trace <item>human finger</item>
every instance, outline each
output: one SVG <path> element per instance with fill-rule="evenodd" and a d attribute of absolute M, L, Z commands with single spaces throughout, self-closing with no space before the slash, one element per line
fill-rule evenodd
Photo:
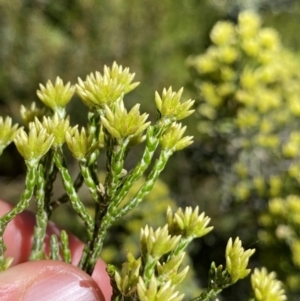
<path fill-rule="evenodd" d="M 24 211 L 13 219 L 6 228 L 4 235 L 4 241 L 7 247 L 5 254 L 8 257 L 13 258 L 12 266 L 25 262 L 29 260 L 32 244 L 34 227 L 35 225 L 35 217 L 33 213 L 26 211 Z M 106 271 L 106 266 L 104 262 L 99 259 L 96 265 L 92 277 L 101 288 L 107 301 L 110 298 L 112 291 L 109 277 Z M 76 236 L 69 234 L 69 244 L 72 256 L 72 264 L 77 265 L 80 259 L 84 245 Z M 59 227 L 52 222 L 48 222 L 45 240 L 45 245 L 46 249 L 49 249 L 50 236 L 55 233 L 59 238 L 60 232 Z M 10 204 L 0 200 L 0 216 L 11 210 L 14 207 Z"/>
<path fill-rule="evenodd" d="M 41 260 L 39 261 L 33 261 L 20 264 L 0 273 L 0 296 L 2 301 L 15 301 L 19 300 L 26 301 L 64 301 L 68 300 L 103 301 L 111 300 L 106 297 L 97 283 L 88 275 L 78 268 L 60 261 L 46 260 Z"/>

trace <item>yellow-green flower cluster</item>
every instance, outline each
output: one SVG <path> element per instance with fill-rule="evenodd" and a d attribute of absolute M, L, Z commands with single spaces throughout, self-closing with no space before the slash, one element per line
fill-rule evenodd
<path fill-rule="evenodd" d="M 180 301 L 183 299 L 184 295 L 179 293 L 176 289 L 175 285 L 171 285 L 171 281 L 169 281 L 160 286 L 156 278 L 153 276 L 150 281 L 148 285 L 145 284 L 142 277 L 139 278 L 139 281 L 137 285 L 137 290 L 138 296 L 140 301 Z"/>
<path fill-rule="evenodd" d="M 124 95 L 128 93 L 138 86 L 140 84 L 138 82 L 132 83 L 134 78 L 135 74 L 129 73 L 129 68 L 122 69 L 124 68 L 118 65 L 115 61 L 111 68 L 105 66 L 102 74 L 99 72 L 92 73 L 86 77 L 86 80 L 84 81 L 78 77 L 77 92 L 87 107 L 101 108 L 105 105 L 109 106 L 109 107 L 113 106 L 116 101 L 121 99 Z"/>
<path fill-rule="evenodd" d="M 259 127 L 262 114 L 269 113 L 273 119 L 276 109 L 288 111 L 291 115 L 298 112 L 297 107 L 299 103 L 299 88 L 295 84 L 295 79 L 299 79 L 299 72 L 290 64 L 296 59 L 281 46 L 280 40 L 276 31 L 270 28 L 261 28 L 260 18 L 254 12 L 246 11 L 239 15 L 237 26 L 227 21 L 220 21 L 213 28 L 210 35 L 213 45 L 209 47 L 206 53 L 190 59 L 191 64 L 198 72 L 201 79 L 199 90 L 202 96 L 202 103 L 198 110 L 201 116 L 215 121 L 220 122 L 216 109 L 225 106 L 229 112 L 233 109 L 237 113 L 236 120 L 238 127 L 242 129 L 246 128 Z M 240 66 L 240 73 L 235 72 L 236 66 Z M 286 106 L 286 99 L 289 99 L 290 106 Z M 240 107 L 236 111 L 236 106 Z M 280 56 L 280 60 L 276 59 Z"/>
<path fill-rule="evenodd" d="M 274 236 L 273 241 L 277 240 L 281 240 L 285 241 L 288 245 L 296 239 L 300 239 L 300 237 L 297 233 L 300 228 L 300 197 L 296 195 L 290 195 L 284 199 L 279 197 L 271 199 L 268 204 L 268 211 L 262 214 L 260 218 L 260 223 L 264 226 L 264 230 L 260 230 L 260 234 L 265 235 L 266 231 L 267 231 Z"/>
<path fill-rule="evenodd" d="M 173 151 L 178 151 L 183 149 L 187 147 L 193 143 L 192 139 L 194 138 L 191 136 L 182 137 L 186 129 L 186 126 L 182 127 L 182 125 L 177 123 L 173 123 L 162 136 L 160 140 L 160 143 L 163 149 L 165 149 Z"/>
<path fill-rule="evenodd" d="M 159 261 L 157 264 L 157 269 L 158 277 L 159 279 L 163 279 L 165 282 L 170 281 L 171 281 L 171 283 L 176 285 L 177 284 L 181 283 L 186 277 L 189 270 L 189 266 L 187 266 L 180 272 L 178 271 L 182 263 L 185 256 L 185 252 L 181 252 L 176 256 L 171 259 L 167 262 L 165 264 L 165 262 L 161 264 Z"/>
<path fill-rule="evenodd" d="M 54 148 L 59 147 L 63 145 L 65 141 L 65 139 L 66 133 L 71 131 L 69 119 L 69 115 L 67 118 L 63 119 L 59 118 L 58 114 L 56 113 L 51 117 L 44 117 L 43 120 L 43 125 L 46 130 L 47 130 L 48 134 L 52 134 L 54 138 L 53 145 Z"/>
<path fill-rule="evenodd" d="M 294 158 L 299 155 L 300 151 L 300 132 L 298 131 L 292 131 L 289 136 L 289 138 L 286 143 L 282 146 L 282 152 L 285 157 L 290 158 Z"/>
<path fill-rule="evenodd" d="M 186 207 L 184 213 L 180 207 L 174 214 L 169 206 L 167 213 L 167 220 L 169 228 L 171 233 L 184 236 L 182 237 L 190 237 L 194 238 L 203 236 L 210 232 L 214 227 L 208 227 L 209 221 L 210 223 L 210 218 L 206 216 L 203 211 L 200 215 L 198 205 L 194 210 L 190 207 Z"/>
<path fill-rule="evenodd" d="M 32 166 L 36 166 L 40 159 L 47 153 L 51 146 L 54 140 L 54 138 L 52 134 L 49 135 L 46 130 L 40 122 L 36 118 L 34 122 L 29 123 L 29 132 L 27 133 L 23 128 L 19 129 L 19 130 L 14 139 L 14 142 L 18 150 L 25 160 L 26 164 Z"/>
<path fill-rule="evenodd" d="M 141 250 L 142 254 L 148 254 L 154 258 L 159 258 L 164 255 L 172 251 L 178 244 L 181 236 L 170 236 L 168 229 L 168 225 L 166 225 L 162 228 L 159 227 L 155 232 L 152 228 L 146 225 L 145 229 L 141 229 L 140 240 Z"/>
<path fill-rule="evenodd" d="M 268 204 L 268 210 L 260 215 L 260 223 L 263 227 L 258 234 L 260 239 L 264 246 L 264 248 L 269 255 L 265 257 L 264 264 L 271 268 L 278 270 L 283 270 L 286 272 L 280 274 L 285 284 L 290 291 L 299 291 L 300 276 L 299 278 L 300 256 L 300 196 L 291 194 L 284 198 L 279 197 L 271 199 Z M 283 248 L 285 250 L 285 254 L 289 257 L 287 258 L 281 255 Z M 276 260 L 277 256 L 281 256 L 281 260 Z"/>
<path fill-rule="evenodd" d="M 3 151 L 14 139 L 17 133 L 18 124 L 16 124 L 12 126 L 12 120 L 10 117 L 6 117 L 4 120 L 0 115 L 0 155 L 1 155 Z"/>
<path fill-rule="evenodd" d="M 145 113 L 141 115 L 139 111 L 140 104 L 136 104 L 128 113 L 124 105 L 123 101 L 120 101 L 117 105 L 116 103 L 114 110 L 109 108 L 108 106 L 105 106 L 105 115 L 100 117 L 103 125 L 106 129 L 113 137 L 117 139 L 121 139 L 139 137 L 150 124 L 151 123 L 146 121 L 149 115 Z"/>
<path fill-rule="evenodd" d="M 42 102 L 48 107 L 58 114 L 61 119 L 65 116 L 65 107 L 70 101 L 75 92 L 75 86 L 72 86 L 69 81 L 65 86 L 61 78 L 57 77 L 54 85 L 50 80 L 46 83 L 46 87 L 40 84 L 40 90 L 37 90 L 37 95 Z"/>
<path fill-rule="evenodd" d="M 37 107 L 35 102 L 32 102 L 30 108 L 27 108 L 23 105 L 21 105 L 20 110 L 20 114 L 23 122 L 28 128 L 29 123 L 34 121 L 36 117 L 40 121 L 45 114 L 45 110 L 43 107 L 42 109 Z"/>
<path fill-rule="evenodd" d="M 210 219 L 203 214 L 199 214 L 199 207 L 194 210 L 190 207 L 185 210 L 179 209 L 173 214 L 172 210 L 168 207 L 167 218 L 167 223 L 164 227 L 160 227 L 155 230 L 147 225 L 141 229 L 140 236 L 140 242 L 141 258 L 136 260 L 131 253 L 127 254 L 127 261 L 123 266 L 121 273 L 115 272 L 115 281 L 118 289 L 124 297 L 126 296 L 132 299 L 143 300 L 182 300 L 184 295 L 179 293 L 177 287 L 186 277 L 189 270 L 189 265 L 182 269 L 181 266 L 184 261 L 185 255 L 184 249 L 192 239 L 207 234 L 213 227 L 206 227 Z"/>
<path fill-rule="evenodd" d="M 252 288 L 254 292 L 255 298 L 256 301 L 282 301 L 287 300 L 285 293 L 285 292 L 282 287 L 282 283 L 276 279 L 276 275 L 274 272 L 268 273 L 266 268 L 262 268 L 261 270 L 257 269 L 256 268 L 251 276 L 251 282 Z"/>
<path fill-rule="evenodd" d="M 4 147 L 14 140 L 16 147 L 25 160 L 28 170 L 25 183 L 25 189 L 17 206 L 1 218 L 0 227 L 3 235 L 6 226 L 15 216 L 28 208 L 31 198 L 36 199 L 37 211 L 37 224 L 32 252 L 32 259 L 42 258 L 45 228 L 53 210 L 63 202 L 69 202 L 85 226 L 89 242 L 85 247 L 78 266 L 84 271 L 91 275 L 102 250 L 102 246 L 108 229 L 114 222 L 139 204 L 151 190 L 172 153 L 186 147 L 192 143 L 192 137 L 183 137 L 186 128 L 176 122 L 190 115 L 194 111 L 190 109 L 194 101 L 190 100 L 181 103 L 182 88 L 179 92 L 173 92 L 172 88 L 164 90 L 161 97 L 156 93 L 155 100 L 159 113 L 156 123 L 148 129 L 144 139 L 143 133 L 150 124 L 147 120 L 149 114 L 140 114 L 140 104 L 135 105 L 130 111 L 126 110 L 122 97 L 135 88 L 139 83 L 132 83 L 135 74 L 130 74 L 128 69 L 114 63 L 111 68 L 105 66 L 103 73 L 98 72 L 88 75 L 85 82 L 79 78 L 76 88 L 69 83 L 65 85 L 58 76 L 54 84 L 49 80 L 45 86 L 41 84 L 36 96 L 54 112 L 49 117 L 43 116 L 43 112 L 33 103 L 29 109 L 21 106 L 21 115 L 28 128 L 17 130 L 17 125 L 12 126 L 10 118 L 0 120 L 0 147 Z M 177 212 L 177 222 L 182 224 L 186 235 L 190 240 L 183 239 L 181 235 L 169 234 L 169 224 L 155 230 L 147 225 L 141 230 L 140 239 L 141 258 L 136 259 L 132 253 L 128 253 L 126 262 L 123 266 L 121 273 L 116 272 L 112 264 L 108 268 L 114 294 L 117 298 L 139 300 L 181 301 L 184 295 L 177 292 L 177 285 L 183 281 L 190 267 L 180 269 L 185 256 L 184 249 L 193 237 L 202 236 L 210 230 L 207 226 L 210 218 L 198 214 L 198 207 L 194 212 L 189 208 L 182 216 Z M 89 108 L 88 116 L 88 125 L 79 131 L 78 126 L 70 127 L 70 118 L 66 116 L 66 106 L 76 91 Z M 146 146 L 141 159 L 128 173 L 124 166 L 129 144 L 139 142 L 147 138 Z M 69 173 L 62 146 L 66 142 L 73 156 L 79 161 L 80 173 L 74 181 Z M 77 192 L 84 182 L 96 204 L 94 213 L 95 221 L 86 209 Z M 102 185 L 97 179 L 97 165 L 100 147 L 106 148 L 106 177 Z M 53 185 L 59 172 L 66 192 L 56 200 L 52 200 Z M 51 238 L 50 259 L 59 259 L 59 244 L 55 234 Z M 149 166 L 153 167 L 134 196 L 126 200 L 133 185 L 143 177 Z M 62 253 L 64 261 L 70 262 L 71 256 L 68 244 L 68 239 L 65 234 L 62 238 Z M 1 269 L 6 268 L 10 261 L 5 258 L 4 253 L 6 246 L 0 238 L 0 253 Z M 161 142 L 160 156 L 155 160 L 153 156 Z M 188 227 L 194 227 L 192 234 Z M 40 159 L 47 154 L 44 160 Z"/>
<path fill-rule="evenodd" d="M 76 159 L 80 160 L 85 158 L 89 153 L 93 145 L 93 137 L 92 135 L 88 135 L 84 127 L 82 128 L 80 132 L 79 131 L 77 127 L 78 126 L 75 126 L 67 131 L 65 135 L 66 142 L 72 154 Z"/>
<path fill-rule="evenodd" d="M 183 88 L 180 89 L 177 93 L 173 91 L 171 86 L 168 90 L 164 89 L 161 97 L 156 91 L 155 96 L 155 100 L 157 108 L 162 117 L 168 118 L 173 121 L 177 121 L 185 118 L 192 114 L 195 111 L 190 109 L 194 103 L 194 100 L 188 100 L 182 103 L 180 101 L 183 92 Z"/>
<path fill-rule="evenodd" d="M 135 259 L 133 255 L 131 253 L 127 253 L 127 262 L 124 263 L 122 267 L 121 273 L 116 272 L 115 275 L 115 280 L 118 288 L 122 295 L 127 296 L 135 293 L 136 287 L 139 280 L 139 276 L 141 265 L 141 259 Z"/>
<path fill-rule="evenodd" d="M 242 243 L 240 239 L 237 237 L 233 243 L 232 238 L 230 238 L 227 244 L 226 249 L 226 269 L 230 275 L 231 277 L 231 282 L 232 284 L 236 282 L 240 279 L 244 278 L 249 274 L 251 270 L 247 268 L 249 260 L 249 259 L 253 254 L 255 251 L 255 249 L 249 249 L 245 251 L 243 247 L 242 248 Z"/>
<path fill-rule="evenodd" d="M 234 180 L 231 189 L 233 195 L 240 200 L 247 200 L 254 194 L 274 197 L 282 193 L 282 183 L 287 182 L 289 175 L 298 181 L 300 173 L 300 142 L 297 124 L 297 119 L 300 113 L 300 66 L 299 59 L 292 53 L 284 48 L 276 31 L 271 28 L 262 28 L 259 16 L 250 11 L 244 11 L 239 15 L 237 24 L 221 21 L 216 24 L 210 34 L 212 44 L 205 53 L 189 59 L 189 63 L 197 70 L 200 80 L 194 80 L 199 90 L 201 97 L 197 111 L 201 118 L 198 128 L 202 135 L 208 135 L 216 139 L 223 135 L 230 135 L 230 148 L 240 155 L 236 156 L 238 163 L 248 166 L 253 166 L 247 172 L 247 176 L 240 176 L 239 172 L 235 172 Z M 290 160 L 288 176 L 282 168 L 270 172 L 270 167 L 277 165 L 279 155 Z M 260 178 L 260 183 L 256 180 Z M 266 189 L 267 184 L 270 189 Z M 239 72 L 235 71 L 238 67 Z"/>

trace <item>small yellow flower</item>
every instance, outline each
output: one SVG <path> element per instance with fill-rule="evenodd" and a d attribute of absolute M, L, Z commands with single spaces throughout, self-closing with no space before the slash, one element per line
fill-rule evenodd
<path fill-rule="evenodd" d="M 123 295 L 127 295 L 127 296 L 133 293 L 135 293 L 137 282 L 138 284 L 139 275 L 141 264 L 141 259 L 135 259 L 132 253 L 128 252 L 127 255 L 127 262 L 125 262 L 122 266 L 122 268 L 121 273 L 115 272 L 115 280 L 118 288 Z"/>
<path fill-rule="evenodd" d="M 217 52 L 215 53 L 210 53 L 212 54 L 207 53 L 207 54 L 196 56 L 196 57 L 191 59 L 191 64 L 196 68 L 199 73 L 203 74 L 213 72 L 217 70 L 220 67 L 217 58 Z"/>
<path fill-rule="evenodd" d="M 248 263 L 249 259 L 253 254 L 255 251 L 255 249 L 251 249 L 244 251 L 241 240 L 237 237 L 233 244 L 232 238 L 230 238 L 227 244 L 226 249 L 226 269 L 230 275 L 231 277 L 231 282 L 232 284 L 236 282 L 240 279 L 244 278 L 249 274 L 251 270 L 247 268 Z"/>
<path fill-rule="evenodd" d="M 77 126 L 75 126 L 67 131 L 65 136 L 67 145 L 71 152 L 74 157 L 79 160 L 84 159 L 89 152 L 93 145 L 93 136 L 91 135 L 87 136 L 87 134 L 85 128 L 82 128 L 80 133 L 78 130 Z"/>
<path fill-rule="evenodd" d="M 117 103 L 115 109 L 114 113 L 108 106 L 105 106 L 105 116 L 101 116 L 101 120 L 103 125 L 111 135 L 117 139 L 130 138 L 136 137 L 140 136 L 145 129 L 150 125 L 150 122 L 145 122 L 149 115 L 144 113 L 145 114 L 140 115 L 139 109 L 140 105 L 136 104 L 128 113 L 122 100 L 118 105 Z"/>
<path fill-rule="evenodd" d="M 14 139 L 17 133 L 18 124 L 16 124 L 12 126 L 12 120 L 10 117 L 6 117 L 4 120 L 0 115 L 0 155 L 1 155 L 3 151 Z"/>
<path fill-rule="evenodd" d="M 57 77 L 54 85 L 50 80 L 46 83 L 46 87 L 40 84 L 40 90 L 37 90 L 37 94 L 41 101 L 55 112 L 57 112 L 60 118 L 63 118 L 65 115 L 65 107 L 70 101 L 72 97 L 75 92 L 75 86 L 71 86 L 69 81 L 65 86 L 61 78 Z"/>
<path fill-rule="evenodd" d="M 257 191 L 259 195 L 263 195 L 263 193 L 264 193 L 266 189 L 266 185 L 265 180 L 262 176 L 258 176 L 254 177 L 253 181 L 253 185 L 254 187 Z"/>
<path fill-rule="evenodd" d="M 182 137 L 186 129 L 186 125 L 183 128 L 181 124 L 173 123 L 170 127 L 163 135 L 160 140 L 160 143 L 163 149 L 178 151 L 182 149 L 187 147 L 193 143 L 192 139 L 194 138 L 191 136 Z"/>
<path fill-rule="evenodd" d="M 167 220 L 170 231 L 173 234 L 179 234 L 185 237 L 194 238 L 203 236 L 210 232 L 214 227 L 207 227 L 210 221 L 210 218 L 206 216 L 203 211 L 200 215 L 198 205 L 193 211 L 191 207 L 187 207 L 184 212 L 179 208 L 174 214 L 169 206 L 167 213 Z"/>
<path fill-rule="evenodd" d="M 240 76 L 240 82 L 242 88 L 250 90 L 256 87 L 258 81 L 258 77 L 254 71 L 249 68 L 245 67 Z"/>
<path fill-rule="evenodd" d="M 260 27 L 261 23 L 261 21 L 258 15 L 251 11 L 245 11 L 241 13 L 240 12 L 238 19 L 238 31 L 244 40 L 245 39 L 254 37 L 257 33 Z"/>
<path fill-rule="evenodd" d="M 148 285 L 145 284 L 141 276 L 139 279 L 137 286 L 137 290 L 138 296 L 140 301 L 181 301 L 185 295 L 181 294 L 181 296 L 178 291 L 175 291 L 175 285 L 171 285 L 171 281 L 169 281 L 165 283 L 160 286 L 155 276 L 152 276 Z"/>
<path fill-rule="evenodd" d="M 20 110 L 20 114 L 23 122 L 28 128 L 29 123 L 32 122 L 37 118 L 40 120 L 45 114 L 45 108 L 39 109 L 41 108 L 37 108 L 35 101 L 34 103 L 33 101 L 30 107 L 31 108 L 27 108 L 23 105 L 21 105 Z"/>
<path fill-rule="evenodd" d="M 220 62 L 222 62 L 226 64 L 232 64 L 237 60 L 238 56 L 238 52 L 236 48 L 236 47 L 224 45 L 218 49 L 219 55 L 218 54 Z"/>
<path fill-rule="evenodd" d="M 66 132 L 71 129 L 70 128 L 69 115 L 68 117 L 64 119 L 60 119 L 57 113 L 56 113 L 51 117 L 44 117 L 43 120 L 43 125 L 49 134 L 53 134 L 54 139 L 53 144 L 54 147 L 58 147 L 63 145 L 65 141 Z"/>
<path fill-rule="evenodd" d="M 214 26 L 210 34 L 210 37 L 213 43 L 219 46 L 231 43 L 235 41 L 236 37 L 235 29 L 233 23 L 229 22 L 219 21 Z"/>
<path fill-rule="evenodd" d="M 282 184 L 282 180 L 279 176 L 275 175 L 271 175 L 269 180 L 270 186 L 270 195 L 273 197 L 277 197 L 280 193 L 282 188 L 283 182 Z"/>
<path fill-rule="evenodd" d="M 216 118 L 217 114 L 217 110 L 215 110 L 215 108 L 209 104 L 205 103 L 202 103 L 197 109 L 198 113 L 208 119 L 213 120 Z"/>
<path fill-rule="evenodd" d="M 155 232 L 152 227 L 148 227 L 148 225 L 143 229 L 141 229 L 140 236 L 140 241 L 142 254 L 148 254 L 154 258 L 159 258 L 164 255 L 172 251 L 178 244 L 181 236 L 170 236 L 168 230 L 168 226 L 166 225 L 162 228 L 159 227 Z"/>
<path fill-rule="evenodd" d="M 216 86 L 209 82 L 203 82 L 200 86 L 201 94 L 205 101 L 213 107 L 215 107 L 216 108 L 221 106 L 223 102 L 223 98 L 220 97 L 217 93 L 217 91 Z"/>
<path fill-rule="evenodd" d="M 262 47 L 266 49 L 273 50 L 275 50 L 279 48 L 280 44 L 280 42 L 278 34 L 274 29 L 270 28 L 264 28 L 260 30 L 258 34 L 258 39 L 261 46 Z"/>
<path fill-rule="evenodd" d="M 286 215 L 287 211 L 286 204 L 286 200 L 285 200 L 281 198 L 274 198 L 270 200 L 268 204 L 270 213 L 274 216 L 282 216 Z M 298 199 L 297 201 L 299 201 Z"/>
<path fill-rule="evenodd" d="M 180 101 L 183 92 L 183 88 L 180 89 L 177 93 L 172 91 L 172 90 L 171 86 L 168 90 L 164 89 L 160 98 L 160 96 L 156 91 L 155 96 L 155 100 L 157 108 L 161 115 L 164 117 L 170 118 L 172 120 L 180 120 L 185 118 L 190 115 L 195 111 L 190 109 L 194 103 L 194 100 L 188 100 L 182 103 Z"/>
<path fill-rule="evenodd" d="M 105 104 L 111 107 L 116 101 L 121 99 L 123 95 L 128 93 L 138 86 L 140 84 L 138 82 L 132 83 L 135 74 L 129 73 L 129 68 L 122 69 L 124 68 L 118 65 L 114 62 L 111 69 L 105 65 L 103 75 L 98 71 L 87 76 L 85 81 L 79 78 L 78 77 L 77 92 L 83 101 L 86 106 L 91 107 L 102 108 Z"/>
<path fill-rule="evenodd" d="M 49 135 L 46 130 L 36 118 L 34 122 L 29 123 L 29 133 L 27 134 L 23 128 L 20 129 L 14 139 L 14 142 L 18 150 L 25 160 L 26 163 L 31 166 L 35 166 L 43 156 L 47 153 L 51 146 L 54 140 L 53 134 Z"/>
<path fill-rule="evenodd" d="M 157 265 L 157 270 L 159 277 L 160 280 L 166 281 L 170 280 L 172 284 L 178 284 L 182 282 L 185 278 L 188 272 L 189 268 L 189 265 L 180 272 L 178 272 L 178 271 L 185 256 L 185 252 L 180 252 L 179 254 L 171 259 L 165 263 L 161 264 L 158 260 Z"/>
<path fill-rule="evenodd" d="M 264 268 L 260 269 L 262 270 L 256 269 L 255 269 L 253 274 L 251 276 L 251 283 L 255 296 L 255 300 L 260 301 L 282 301 L 286 300 L 285 292 L 282 288 L 282 286 L 281 282 L 276 279 L 276 273 L 272 272 L 268 274 L 267 270 Z"/>

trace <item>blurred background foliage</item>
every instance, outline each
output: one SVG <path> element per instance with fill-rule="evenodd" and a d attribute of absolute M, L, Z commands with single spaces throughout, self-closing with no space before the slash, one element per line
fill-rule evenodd
<path fill-rule="evenodd" d="M 137 239 L 133 234 L 144 222 L 156 226 L 157 221 L 164 222 L 164 206 L 170 203 L 182 206 L 198 206 L 211 217 L 215 231 L 194 243 L 190 251 L 197 281 L 204 286 L 210 264 L 214 260 L 218 264 L 224 263 L 224 251 L 228 237 L 239 235 L 246 248 L 258 248 L 252 265 L 266 265 L 269 270 L 275 270 L 290 292 L 289 300 L 299 299 L 300 267 L 299 196 L 300 98 L 299 87 L 300 1 L 284 0 L 188 0 L 181 1 L 162 0 L 87 0 L 83 1 L 17 0 L 0 0 L 0 116 L 10 115 L 20 123 L 19 112 L 20 103 L 26 106 L 37 100 L 36 92 L 38 85 L 59 75 L 64 81 L 76 82 L 79 75 L 82 79 L 90 72 L 102 69 L 104 64 L 110 65 L 114 61 L 129 67 L 141 84 L 127 99 L 128 106 L 140 101 L 143 110 L 155 116 L 154 91 L 172 85 L 175 90 L 185 85 L 185 97 L 197 98 L 197 113 L 189 122 L 190 134 L 195 135 L 195 142 L 193 146 L 173 157 L 163 174 L 163 179 L 144 206 L 148 212 L 141 217 L 140 211 L 133 213 L 133 217 L 116 226 L 109 238 L 109 248 L 105 250 L 103 255 L 108 258 L 118 249 L 120 243 L 134 249 Z M 12 144 L 0 158 L 0 184 L 1 198 L 16 202 L 23 187 L 23 178 L 25 167 Z M 240 26 L 239 16 L 241 12 L 250 9 L 258 14 L 261 20 L 252 22 L 253 36 L 244 38 Z M 246 300 L 249 278 L 240 284 L 225 291 L 221 300 Z M 68 108 L 74 122 L 84 123 L 86 109 L 76 97 Z M 64 226 L 80 235 L 82 231 L 64 216 L 71 210 L 65 204 L 63 214 L 58 210 L 55 218 Z M 223 36 L 222 24 L 227 24 L 226 34 L 233 32 L 235 38 L 218 41 L 216 23 Z M 204 71 L 203 66 L 209 61 L 216 65 L 214 72 Z M 264 51 L 258 47 L 258 40 L 265 37 Z M 88 200 L 84 190 L 81 197 Z M 76 174 L 76 166 L 71 169 Z"/>

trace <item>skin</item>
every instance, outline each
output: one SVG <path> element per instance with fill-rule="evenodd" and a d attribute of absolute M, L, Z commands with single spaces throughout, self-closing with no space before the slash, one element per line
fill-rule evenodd
<path fill-rule="evenodd" d="M 33 214 L 29 212 L 23 212 L 10 222 L 7 227 L 4 234 L 4 241 L 7 247 L 5 255 L 13 259 L 11 267 L 7 270 L 0 273 L 0 301 L 52 301 L 83 300 L 88 301 L 97 300 L 106 301 L 111 300 L 112 291 L 109 279 L 105 269 L 106 267 L 104 262 L 99 260 L 91 277 L 75 266 L 79 261 L 83 247 L 83 243 L 73 235 L 69 234 L 69 242 L 72 255 L 72 265 L 63 262 L 50 260 L 28 261 L 30 256 L 35 218 Z M 46 246 L 46 250 L 49 246 L 49 242 L 50 234 L 59 234 L 59 228 L 54 224 L 50 222 L 47 227 Z M 0 216 L 11 210 L 12 206 L 5 202 L 0 200 Z"/>

